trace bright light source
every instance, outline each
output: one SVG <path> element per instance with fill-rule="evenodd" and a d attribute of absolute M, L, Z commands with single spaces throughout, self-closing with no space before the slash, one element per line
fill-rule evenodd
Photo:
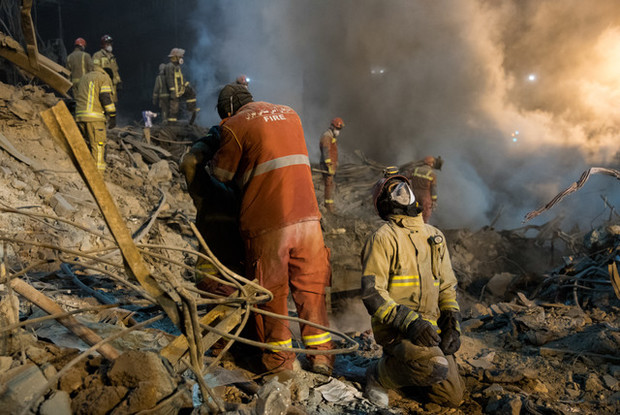
<path fill-rule="evenodd" d="M 373 67 L 375 68 L 371 68 L 370 73 L 373 75 L 382 75 L 387 71 L 383 68 L 379 67 Z"/>
<path fill-rule="evenodd" d="M 249 77 L 246 77 L 246 80 L 249 84 L 251 80 Z"/>
<path fill-rule="evenodd" d="M 536 74 L 532 74 L 534 73 L 528 75 L 528 81 L 533 82 L 537 80 L 537 78 Z"/>
<path fill-rule="evenodd" d="M 517 142 L 517 138 L 515 137 L 513 137 L 512 141 L 515 142 Z"/>

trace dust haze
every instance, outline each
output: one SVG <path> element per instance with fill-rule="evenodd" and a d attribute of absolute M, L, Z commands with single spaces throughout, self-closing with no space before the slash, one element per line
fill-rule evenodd
<path fill-rule="evenodd" d="M 620 3 L 613 1 L 484 1 L 340 0 L 256 1 L 200 1 L 190 20 L 198 37 L 188 62 L 200 92 L 201 121 L 207 125 L 219 122 L 214 108 L 216 92 L 242 72 L 251 78 L 250 88 L 256 100 L 263 100 L 292 106 L 301 116 L 312 161 L 318 161 L 318 138 L 335 115 L 344 118 L 346 126 L 339 140 L 341 151 L 350 154 L 360 148 L 367 156 L 385 164 L 400 164 L 429 155 L 441 155 L 445 162 L 439 177 L 439 204 L 432 222 L 443 228 L 480 227 L 493 223 L 499 230 L 520 227 L 524 214 L 541 206 L 573 182 L 590 166 L 618 168 L 618 122 L 620 118 Z M 610 177 L 594 177 L 579 191 L 530 223 L 540 224 L 565 214 L 564 225 L 585 228 L 609 216 L 602 195 L 614 206 L 620 203 L 620 186 Z"/>

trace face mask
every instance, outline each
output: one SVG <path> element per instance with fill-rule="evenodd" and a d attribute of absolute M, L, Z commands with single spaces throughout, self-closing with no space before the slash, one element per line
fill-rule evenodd
<path fill-rule="evenodd" d="M 412 205 L 415 201 L 415 197 L 413 193 L 407 183 L 401 181 L 390 193 L 390 199 L 395 202 L 403 206 L 407 206 Z"/>
<path fill-rule="evenodd" d="M 183 58 L 179 58 L 179 65 L 182 65 L 184 63 L 184 59 Z"/>
<path fill-rule="evenodd" d="M 334 129 L 333 132 L 334 137 L 338 137 L 339 136 L 339 132 L 340 132 L 338 129 Z"/>
<path fill-rule="evenodd" d="M 111 45 L 107 45 L 106 44 L 105 49 L 107 52 L 112 52 L 113 49 Z"/>

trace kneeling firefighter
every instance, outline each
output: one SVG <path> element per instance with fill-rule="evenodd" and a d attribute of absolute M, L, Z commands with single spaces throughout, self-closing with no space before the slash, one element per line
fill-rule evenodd
<path fill-rule="evenodd" d="M 376 341 L 383 346 L 383 355 L 378 363 L 367 370 L 365 394 L 372 402 L 386 407 L 389 402 L 387 390 L 404 388 L 433 402 L 447 406 L 459 406 L 463 399 L 464 387 L 453 355 L 460 348 L 460 312 L 456 297 L 457 281 L 452 268 L 444 236 L 438 229 L 424 222 L 408 179 L 404 176 L 388 172 L 373 188 L 373 195 L 376 211 L 382 219 L 387 221 L 368 238 L 362 251 L 362 294 L 364 303 L 372 319 L 372 328 Z"/>

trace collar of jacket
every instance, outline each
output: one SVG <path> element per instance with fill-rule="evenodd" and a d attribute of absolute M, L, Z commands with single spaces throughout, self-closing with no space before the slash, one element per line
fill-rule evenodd
<path fill-rule="evenodd" d="M 414 217 L 405 215 L 389 215 L 389 219 L 396 224 L 401 227 L 409 228 L 418 227 L 422 227 L 424 224 L 423 218 L 421 214 Z"/>

